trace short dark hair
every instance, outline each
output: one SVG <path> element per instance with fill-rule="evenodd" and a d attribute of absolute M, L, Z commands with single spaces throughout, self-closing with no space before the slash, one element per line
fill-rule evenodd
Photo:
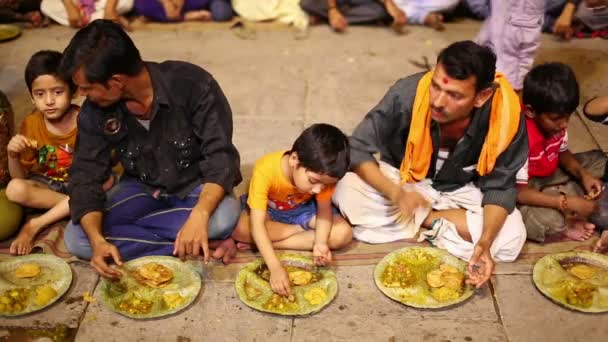
<path fill-rule="evenodd" d="M 478 92 L 491 86 L 494 81 L 496 69 L 496 56 L 490 48 L 479 45 L 471 41 L 460 41 L 452 44 L 441 51 L 437 59 L 437 64 L 441 64 L 450 77 L 459 80 L 465 80 L 472 76 L 476 77 L 476 91 Z"/>
<path fill-rule="evenodd" d="M 580 101 L 579 94 L 579 86 L 573 71 L 568 65 L 556 62 L 537 65 L 525 76 L 523 87 L 523 101 L 524 105 L 529 106 L 536 114 L 549 113 L 553 113 L 565 115 L 570 115 L 575 111 Z"/>
<path fill-rule="evenodd" d="M 290 152 L 297 153 L 300 165 L 311 171 L 339 179 L 343 177 L 348 170 L 350 163 L 350 151 L 348 139 L 344 133 L 336 127 L 328 124 L 314 124 L 304 130 L 296 140 Z"/>
<path fill-rule="evenodd" d="M 59 72 L 59 66 L 63 55 L 60 52 L 51 50 L 41 50 L 31 56 L 26 66 L 24 74 L 25 81 L 30 93 L 32 92 L 32 85 L 36 78 L 43 75 L 51 75 L 60 79 L 68 85 L 70 93 L 74 94 L 76 90 L 76 86 L 70 77 L 64 77 Z"/>
<path fill-rule="evenodd" d="M 139 51 L 131 39 L 120 25 L 110 20 L 103 20 L 99 19 L 92 22 L 76 33 L 64 51 L 59 72 L 71 78 L 80 67 L 84 67 L 84 73 L 88 82 L 105 84 L 114 74 L 123 74 L 131 76 L 138 74 L 144 66 Z"/>

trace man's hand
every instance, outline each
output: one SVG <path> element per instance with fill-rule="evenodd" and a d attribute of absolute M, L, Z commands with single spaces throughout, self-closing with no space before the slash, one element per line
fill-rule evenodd
<path fill-rule="evenodd" d="M 122 275 L 121 273 L 114 269 L 110 267 L 106 261 L 106 259 L 111 258 L 118 266 L 122 266 L 121 256 L 116 246 L 104 240 L 103 240 L 92 245 L 93 254 L 90 263 L 97 273 L 106 278 L 111 279 L 119 279 Z"/>
<path fill-rule="evenodd" d="M 395 30 L 399 30 L 407 24 L 407 18 L 405 13 L 391 0 L 385 0 L 385 7 L 390 16 L 394 19 L 392 25 Z"/>
<path fill-rule="evenodd" d="M 586 192 L 589 199 L 597 199 L 604 189 L 603 182 L 599 179 L 595 177 L 589 172 L 585 170 L 582 170 L 581 175 L 581 182 Z"/>
<path fill-rule="evenodd" d="M 423 195 L 416 191 L 406 191 L 400 188 L 399 191 L 395 199 L 394 198 L 394 203 L 399 207 L 402 215 L 402 220 L 406 222 L 411 219 L 414 214 L 415 210 L 420 207 L 429 207 L 430 204 Z"/>
<path fill-rule="evenodd" d="M 271 270 L 270 279 L 270 283 L 272 288 L 274 292 L 282 296 L 286 297 L 291 295 L 291 291 L 289 278 L 287 272 L 282 266 L 275 269 L 276 270 Z"/>
<path fill-rule="evenodd" d="M 328 18 L 330 26 L 336 31 L 339 32 L 343 32 L 347 29 L 348 25 L 348 24 L 345 18 L 342 14 L 337 8 L 334 7 L 329 9 L 328 14 Z"/>
<path fill-rule="evenodd" d="M 585 218 L 589 217 L 592 213 L 596 210 L 597 206 L 595 202 L 584 198 L 579 196 L 567 196 L 567 209 L 572 211 L 580 217 Z"/>
<path fill-rule="evenodd" d="M 553 27 L 553 33 L 565 39 L 571 39 L 574 33 L 572 27 L 572 17 L 569 15 L 565 15 L 563 14 L 558 17 Z"/>
<path fill-rule="evenodd" d="M 330 263 L 332 259 L 332 254 L 330 248 L 326 245 L 328 244 L 319 244 L 315 243 L 313 247 L 313 256 L 315 264 L 319 266 L 324 266 Z"/>
<path fill-rule="evenodd" d="M 174 245 L 173 255 L 177 255 L 183 261 L 187 255 L 199 256 L 202 248 L 205 263 L 208 263 L 210 257 L 208 239 L 208 225 L 209 217 L 194 207 L 189 217 L 177 235 Z"/>
<path fill-rule="evenodd" d="M 468 275 L 467 283 L 471 284 L 479 288 L 483 286 L 490 278 L 493 272 L 495 265 L 490 253 L 489 245 L 479 242 L 474 248 L 473 254 L 469 262 L 467 275 Z"/>

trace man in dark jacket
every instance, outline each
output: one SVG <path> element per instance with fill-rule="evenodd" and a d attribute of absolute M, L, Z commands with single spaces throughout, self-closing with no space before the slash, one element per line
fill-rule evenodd
<path fill-rule="evenodd" d="M 69 186 L 71 221 L 66 230 L 65 239 L 68 250 L 79 257 L 90 259 L 93 268 L 104 277 L 117 278 L 121 274 L 107 265 L 107 258 L 120 265 L 122 257 L 129 259 L 147 255 L 198 256 L 202 252 L 206 262 L 210 256 L 228 261 L 235 252 L 234 242 L 229 238 L 240 213 L 240 204 L 231 191 L 241 180 L 239 155 L 232 141 L 232 112 L 216 80 L 202 68 L 185 62 L 171 61 L 161 63 L 143 62 L 133 42 L 117 23 L 105 20 L 96 20 L 78 32 L 65 50 L 60 72 L 71 76 L 80 90 L 87 98 L 82 107 L 78 121 L 78 137 Z M 125 176 L 106 195 L 101 186 L 110 175 L 113 152 L 125 168 Z M 208 250 L 217 248 L 212 256 Z"/>

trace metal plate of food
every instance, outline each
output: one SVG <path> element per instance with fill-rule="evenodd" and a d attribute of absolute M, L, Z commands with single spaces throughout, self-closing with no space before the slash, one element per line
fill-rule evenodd
<path fill-rule="evenodd" d="M 138 319 L 156 318 L 173 314 L 189 306 L 197 297 L 201 289 L 201 279 L 198 273 L 189 265 L 174 257 L 162 256 L 148 256 L 126 262 L 120 269 L 124 275 L 118 281 L 103 279 L 100 286 L 100 294 L 101 300 L 110 310 L 131 318 Z"/>
<path fill-rule="evenodd" d="M 41 310 L 51 305 L 69 289 L 72 281 L 72 272 L 70 266 L 63 260 L 53 255 L 45 254 L 31 254 L 29 255 L 10 258 L 0 263 L 0 315 L 7 316 L 17 316 Z"/>
<path fill-rule="evenodd" d="M 374 276 L 376 285 L 385 295 L 394 300 L 413 307 L 431 309 L 442 308 L 461 303 L 471 297 L 474 292 L 473 288 L 465 283 L 466 263 L 443 250 L 431 247 L 407 247 L 392 252 L 384 257 L 375 268 Z"/>
<path fill-rule="evenodd" d="M 567 308 L 573 310 L 591 313 L 597 313 L 608 312 L 608 256 L 584 251 L 578 251 L 548 255 L 540 259 L 535 265 L 533 271 L 533 282 L 539 291 L 554 302 Z"/>
<path fill-rule="evenodd" d="M 332 301 L 338 292 L 338 283 L 334 272 L 324 267 L 317 267 L 309 257 L 293 254 L 284 254 L 279 256 L 281 262 L 286 269 L 291 283 L 292 295 L 288 297 L 283 297 L 273 292 L 269 282 L 270 272 L 261 258 L 251 262 L 241 269 L 237 276 L 235 287 L 240 300 L 252 308 L 261 311 L 282 315 L 305 315 L 318 312 Z"/>
<path fill-rule="evenodd" d="M 10 40 L 15 38 L 19 36 L 22 32 L 22 28 L 16 25 L 6 24 L 0 24 L 0 42 Z"/>

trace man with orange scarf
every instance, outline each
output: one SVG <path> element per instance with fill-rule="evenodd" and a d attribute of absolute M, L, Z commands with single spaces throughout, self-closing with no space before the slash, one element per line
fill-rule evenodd
<path fill-rule="evenodd" d="M 488 49 L 469 41 L 452 43 L 440 53 L 435 69 L 427 73 L 416 74 L 400 80 L 392 87 L 378 105 L 371 110 L 355 130 L 350 140 L 352 169 L 338 184 L 334 198 L 342 213 L 354 227 L 354 235 L 359 240 L 374 243 L 383 243 L 416 236 L 421 226 L 431 229 L 420 234 L 436 245 L 469 262 L 468 278 L 471 283 L 480 287 L 490 278 L 494 268 L 494 261 L 513 261 L 518 255 L 526 239 L 526 232 L 521 215 L 515 208 L 516 196 L 516 172 L 526 163 L 528 150 L 526 131 L 517 95 L 502 74 L 495 72 L 496 56 Z M 379 155 L 379 162 L 373 155 Z"/>

